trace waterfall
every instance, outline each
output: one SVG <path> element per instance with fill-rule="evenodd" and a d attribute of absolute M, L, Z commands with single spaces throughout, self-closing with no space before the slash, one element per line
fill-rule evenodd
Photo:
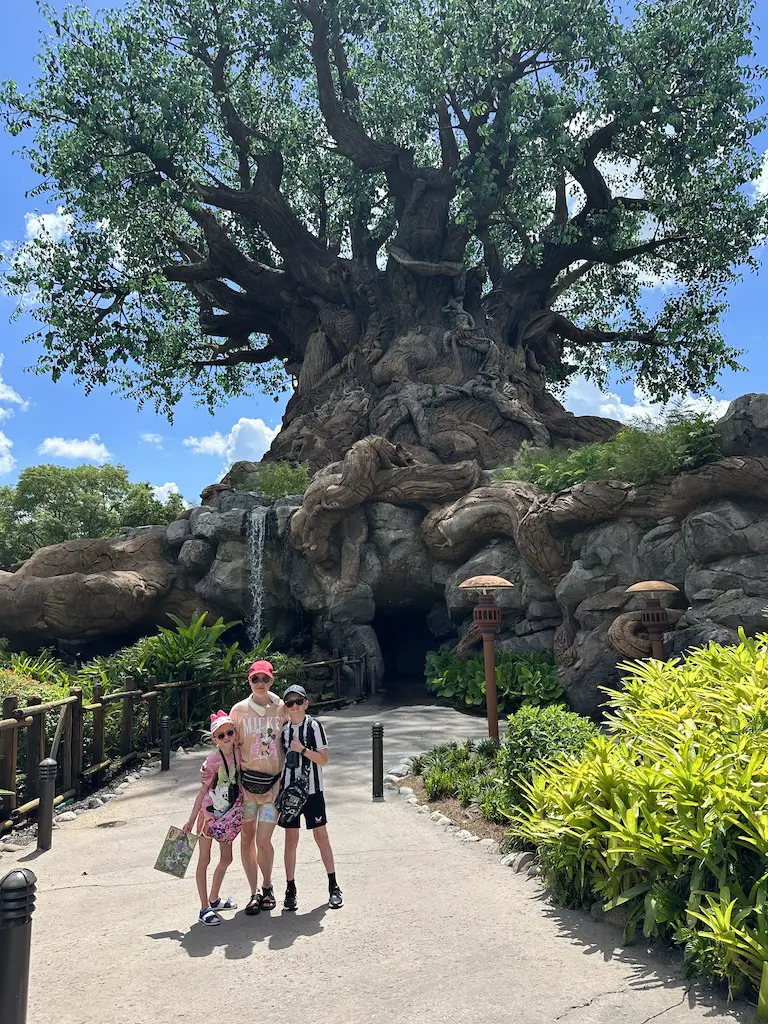
<path fill-rule="evenodd" d="M 263 628 L 264 582 L 264 556 L 267 516 L 269 509 L 261 506 L 255 508 L 249 513 L 247 529 L 248 549 L 248 559 L 250 570 L 250 595 L 251 599 L 250 616 L 247 625 L 247 632 L 251 644 L 255 647 L 262 638 Z"/>

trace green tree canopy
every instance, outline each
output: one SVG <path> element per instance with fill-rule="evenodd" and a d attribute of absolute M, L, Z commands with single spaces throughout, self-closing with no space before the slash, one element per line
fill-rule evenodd
<path fill-rule="evenodd" d="M 752 43 L 752 3 L 742 0 L 641 0 L 628 9 L 611 0 L 161 0 L 139 0 L 95 18 L 82 9 L 49 16 L 54 33 L 42 43 L 39 78 L 26 94 L 9 82 L 2 92 L 10 131 L 32 134 L 25 153 L 48 191 L 73 219 L 66 238 L 38 237 L 11 262 L 5 285 L 19 295 L 35 286 L 44 372 L 73 372 L 87 387 L 107 382 L 170 411 L 187 386 L 209 404 L 258 384 L 269 392 L 300 370 L 319 310 L 353 309 L 365 327 L 372 308 L 391 318 L 409 302 L 414 323 L 429 309 L 425 288 L 436 280 L 471 305 L 476 292 L 506 345 L 525 347 L 550 384 L 579 371 L 602 383 L 611 367 L 633 375 L 654 397 L 708 389 L 736 357 L 717 328 L 727 285 L 756 263 L 752 252 L 765 233 L 766 204 L 752 189 L 761 164 L 751 141 L 761 129 Z M 661 276 L 675 284 L 660 300 L 643 286 Z"/>
<path fill-rule="evenodd" d="M 128 527 L 166 524 L 174 520 L 184 509 L 183 497 L 174 493 L 164 502 L 157 500 L 149 483 L 130 483 L 126 467 L 107 465 L 98 467 L 86 465 L 71 468 L 54 465 L 29 466 L 21 472 L 17 484 L 0 488 L 0 568 L 7 570 L 14 568 L 39 548 L 71 539 L 109 537 Z"/>

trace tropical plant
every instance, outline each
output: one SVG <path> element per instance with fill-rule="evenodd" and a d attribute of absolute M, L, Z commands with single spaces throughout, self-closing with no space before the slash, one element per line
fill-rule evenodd
<path fill-rule="evenodd" d="M 615 479 L 640 484 L 694 469 L 722 457 L 721 439 L 710 416 L 703 413 L 687 413 L 684 408 L 677 408 L 668 413 L 663 420 L 638 419 L 633 425 L 623 428 L 612 441 L 587 445 L 574 449 L 539 449 L 524 445 L 518 453 L 514 467 L 501 469 L 496 474 L 498 479 L 529 481 L 555 493 L 588 480 Z"/>
<path fill-rule="evenodd" d="M 522 787 L 526 807 L 515 816 L 511 835 L 536 847 L 548 882 L 569 903 L 598 899 L 606 911 L 622 905 L 628 915 L 627 936 L 639 927 L 647 937 L 666 936 L 682 945 L 690 971 L 727 982 L 732 991 L 760 984 L 763 963 L 768 959 L 768 927 L 766 920 L 768 819 L 768 634 L 748 639 L 742 632 L 738 646 L 711 645 L 690 655 L 684 662 L 663 663 L 651 661 L 624 666 L 627 674 L 622 691 L 608 691 L 610 736 L 593 737 L 579 756 L 567 755 L 543 767 Z"/>
<path fill-rule="evenodd" d="M 496 655 L 496 680 L 499 708 L 502 713 L 508 713 L 523 705 L 551 703 L 563 695 L 554 661 L 550 654 L 527 654 L 498 651 Z M 485 669 L 482 655 L 476 655 L 463 659 L 457 658 L 454 649 L 445 646 L 442 650 L 427 652 L 425 672 L 428 688 L 461 708 L 482 706 L 485 702 Z"/>
<path fill-rule="evenodd" d="M 305 465 L 301 464 L 293 466 L 289 463 L 277 461 L 266 464 L 259 472 L 258 485 L 259 493 L 266 497 L 275 499 L 292 495 L 303 494 L 307 489 L 310 479 L 308 471 Z"/>

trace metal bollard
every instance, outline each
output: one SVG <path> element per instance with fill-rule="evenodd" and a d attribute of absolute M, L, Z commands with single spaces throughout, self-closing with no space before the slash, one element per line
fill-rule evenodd
<path fill-rule="evenodd" d="M 171 718 L 167 715 L 163 715 L 160 721 L 161 768 L 161 771 L 168 771 L 170 767 L 171 722 Z"/>
<path fill-rule="evenodd" d="M 382 724 L 377 722 L 372 727 L 372 779 L 373 801 L 384 801 L 384 788 L 383 749 L 383 739 L 384 729 Z"/>
<path fill-rule="evenodd" d="M 57 770 L 57 761 L 52 758 L 46 758 L 39 764 L 39 794 L 37 844 L 37 850 L 46 851 L 51 849 L 54 805 Z"/>
<path fill-rule="evenodd" d="M 35 903 L 36 877 L 30 869 L 13 869 L 0 880 L 0 1002 L 3 1024 L 26 1024 L 30 966 L 31 933 L 32 915 Z"/>

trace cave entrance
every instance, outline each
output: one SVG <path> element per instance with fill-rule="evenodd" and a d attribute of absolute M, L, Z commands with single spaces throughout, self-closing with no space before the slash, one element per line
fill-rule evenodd
<path fill-rule="evenodd" d="M 373 625 L 381 649 L 384 665 L 384 675 L 383 686 L 390 695 L 423 701 L 429 696 L 426 687 L 424 671 L 426 654 L 440 645 L 427 626 L 427 612 L 420 609 L 411 608 L 392 611 L 377 612 Z"/>

